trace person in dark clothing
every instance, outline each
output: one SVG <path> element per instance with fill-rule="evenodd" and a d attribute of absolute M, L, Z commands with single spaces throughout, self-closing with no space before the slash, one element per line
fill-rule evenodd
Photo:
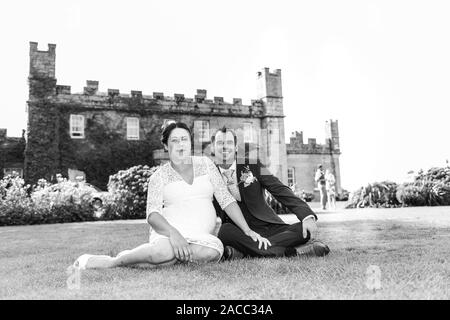
<path fill-rule="evenodd" d="M 316 224 L 317 216 L 305 202 L 293 193 L 291 189 L 274 176 L 258 161 L 251 161 L 237 158 L 237 139 L 235 133 L 229 129 L 223 127 L 216 132 L 212 139 L 212 147 L 214 151 L 215 162 L 231 194 L 236 200 L 250 228 L 269 240 L 271 245 L 265 248 L 244 235 L 241 230 L 237 227 L 220 207 L 214 198 L 214 205 L 222 223 L 217 236 L 223 243 L 225 248 L 224 255 L 224 260 L 245 257 L 278 257 L 300 255 L 325 256 L 330 252 L 329 248 L 319 240 L 313 239 L 317 228 Z M 300 222 L 292 224 L 285 223 L 270 207 L 265 200 L 264 195 L 265 188 L 272 196 L 296 215 Z"/>

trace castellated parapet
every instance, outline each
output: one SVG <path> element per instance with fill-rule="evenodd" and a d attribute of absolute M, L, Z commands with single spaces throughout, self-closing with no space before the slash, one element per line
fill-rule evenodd
<path fill-rule="evenodd" d="M 206 94 L 206 90 L 204 90 L 205 94 L 201 95 L 197 94 L 194 98 L 187 98 L 182 94 L 175 94 L 172 96 L 167 96 L 160 92 L 154 92 L 150 95 L 143 95 L 141 91 L 133 90 L 129 93 L 122 93 L 117 89 L 107 89 L 107 92 L 98 92 L 98 81 L 94 81 L 88 80 L 83 93 L 71 93 L 71 87 L 64 85 L 56 85 L 55 94 L 48 98 L 52 103 L 64 104 L 73 103 L 81 105 L 87 110 L 96 110 L 105 109 L 154 113 L 172 113 L 206 115 L 211 115 L 235 117 L 263 117 L 263 103 L 258 100 L 252 100 L 250 105 L 242 104 L 242 99 L 234 98 L 232 103 L 224 101 L 224 97 L 214 97 L 214 100 L 208 100 Z M 95 82 L 95 86 L 91 84 Z"/>
<path fill-rule="evenodd" d="M 292 132 L 289 144 L 286 145 L 288 154 L 340 154 L 339 141 L 338 125 L 338 121 L 329 120 L 325 122 L 325 133 L 326 131 L 325 142 L 322 144 L 318 144 L 315 138 L 308 138 L 308 143 L 305 144 L 303 140 L 303 131 L 297 132 L 299 131 Z"/>
<path fill-rule="evenodd" d="M 55 77 L 55 51 L 56 45 L 49 43 L 47 51 L 38 51 L 36 42 L 30 42 L 30 92 L 29 101 L 46 98 L 49 103 L 64 104 L 78 104 L 88 110 L 111 109 L 109 110 L 135 111 L 153 113 L 173 113 L 205 115 L 221 115 L 229 117 L 260 117 L 264 116 L 263 102 L 259 100 L 252 100 L 250 105 L 242 104 L 242 98 L 233 98 L 232 102 L 226 102 L 223 97 L 216 97 L 207 100 L 207 90 L 199 88 L 193 98 L 186 98 L 184 94 L 177 93 L 172 96 L 167 96 L 162 92 L 154 92 L 150 95 L 145 95 L 139 90 L 133 90 L 129 93 L 121 93 L 119 89 L 109 89 L 105 92 L 99 92 L 99 81 L 87 80 L 82 93 L 71 93 L 71 86 L 57 84 Z"/>

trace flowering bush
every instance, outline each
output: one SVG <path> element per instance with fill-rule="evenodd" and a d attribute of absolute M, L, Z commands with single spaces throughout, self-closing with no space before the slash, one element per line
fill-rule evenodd
<path fill-rule="evenodd" d="M 33 222 L 34 220 L 33 216 L 32 203 L 28 195 L 30 189 L 30 185 L 25 185 L 24 180 L 15 173 L 9 175 L 0 180 L 0 225 L 17 225 L 26 223 L 28 224 Z"/>
<path fill-rule="evenodd" d="M 82 182 L 74 182 L 70 181 L 57 174 L 57 184 L 50 184 L 43 179 L 40 179 L 32 192 L 31 197 L 35 210 L 41 214 L 44 223 L 57 221 L 60 222 L 67 222 L 80 221 L 95 220 L 95 209 L 93 205 L 94 197 L 96 190 L 86 185 Z"/>
<path fill-rule="evenodd" d="M 0 181 L 0 225 L 16 225 L 46 223 L 56 223 L 95 220 L 95 209 L 92 204 L 95 192 L 95 189 L 78 182 L 70 182 L 58 175 L 56 184 L 50 184 L 46 180 L 42 179 L 33 187 L 24 184 L 24 180 L 14 175 L 9 175 Z"/>
<path fill-rule="evenodd" d="M 140 219 L 146 217 L 146 207 L 148 183 L 149 179 L 158 167 L 151 167 L 144 165 L 137 165 L 126 170 L 122 170 L 115 174 L 110 176 L 108 186 L 108 191 L 110 195 L 106 202 L 104 219 L 121 219 L 125 218 L 132 219 Z"/>

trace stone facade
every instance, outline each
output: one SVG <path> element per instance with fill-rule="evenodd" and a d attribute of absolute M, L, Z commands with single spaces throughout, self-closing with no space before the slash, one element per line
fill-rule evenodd
<path fill-rule="evenodd" d="M 290 138 L 290 142 L 287 146 L 287 165 L 288 169 L 293 169 L 295 177 L 294 180 L 296 185 L 296 189 L 300 191 L 303 190 L 310 192 L 314 190 L 318 196 L 318 190 L 314 178 L 318 164 L 322 164 L 325 169 L 330 169 L 335 176 L 336 180 L 336 187 L 338 192 L 342 191 L 339 159 L 340 153 L 338 125 L 338 121 L 328 120 L 325 124 L 325 135 L 326 139 L 324 144 L 318 144 L 314 138 L 309 138 L 307 144 L 303 144 L 303 132 L 293 132 Z"/>
<path fill-rule="evenodd" d="M 68 169 L 84 171 L 87 181 L 102 188 L 106 186 L 109 175 L 131 166 L 141 164 L 154 165 L 166 157 L 159 139 L 161 127 L 166 120 L 184 121 L 193 129 L 194 152 L 210 154 L 208 143 L 210 137 L 219 127 L 226 126 L 238 131 L 238 139 L 259 147 L 259 159 L 286 184 L 288 166 L 303 166 L 295 162 L 295 155 L 303 153 L 303 149 L 285 143 L 283 103 L 281 80 L 281 70 L 277 69 L 273 73 L 267 67 L 257 73 L 258 95 L 249 105 L 243 104 L 241 98 L 233 98 L 232 102 L 227 102 L 221 97 L 208 98 L 206 89 L 198 89 L 194 98 L 188 98 L 181 94 L 167 96 L 160 92 L 154 92 L 150 95 L 143 95 L 142 91 L 134 90 L 129 93 L 122 93 L 117 89 L 109 89 L 105 92 L 98 92 L 99 81 L 88 80 L 82 93 L 72 93 L 70 86 L 57 84 L 55 76 L 55 66 L 56 58 L 55 45 L 49 43 L 47 51 L 39 51 L 36 43 L 30 42 L 30 62 L 27 137 L 25 153 L 25 179 L 32 184 L 43 177 L 51 180 L 58 172 L 67 176 Z M 298 181 L 302 180 L 300 167 Z M 136 126 L 134 131 L 130 129 L 132 124 Z"/>
<path fill-rule="evenodd" d="M 8 137 L 7 134 L 7 129 L 0 128 L 0 179 L 6 174 L 11 173 L 14 171 L 23 176 L 24 162 L 25 137 Z"/>

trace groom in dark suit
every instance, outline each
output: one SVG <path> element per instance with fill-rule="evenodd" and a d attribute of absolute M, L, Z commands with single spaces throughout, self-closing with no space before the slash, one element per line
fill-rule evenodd
<path fill-rule="evenodd" d="M 243 257 L 276 257 L 300 255 L 324 256 L 330 252 L 329 247 L 317 240 L 313 240 L 316 229 L 316 223 L 317 217 L 307 204 L 292 192 L 290 188 L 282 183 L 258 162 L 249 163 L 248 159 L 237 159 L 237 138 L 235 133 L 229 129 L 223 127 L 216 132 L 212 139 L 212 149 L 215 155 L 215 161 L 230 192 L 236 200 L 250 228 L 269 240 L 271 245 L 265 248 L 247 236 L 237 227 L 220 207 L 214 198 L 214 204 L 216 211 L 223 222 L 218 234 L 219 239 L 223 242 L 225 248 L 224 255 L 225 261 Z M 264 197 L 264 189 L 268 191 L 272 196 L 296 215 L 300 222 L 292 224 L 287 224 L 269 207 Z"/>

